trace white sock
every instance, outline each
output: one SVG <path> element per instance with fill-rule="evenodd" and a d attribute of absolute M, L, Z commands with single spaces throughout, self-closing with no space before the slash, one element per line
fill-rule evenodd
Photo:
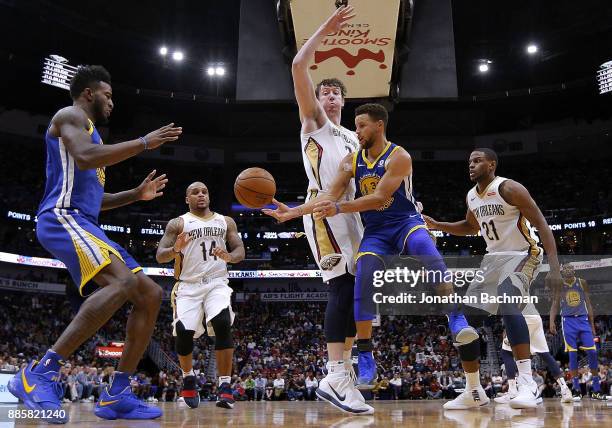
<path fill-rule="evenodd" d="M 345 362 L 343 361 L 328 361 L 327 365 L 328 373 L 331 374 L 344 374 L 346 371 Z"/>
<path fill-rule="evenodd" d="M 508 385 L 509 383 L 508 392 L 512 394 L 513 394 L 517 393 L 517 389 L 516 380 L 515 378 L 511 379 L 508 379 Z"/>
<path fill-rule="evenodd" d="M 562 376 L 557 379 L 556 380 L 558 384 L 559 384 L 561 388 L 566 387 L 567 387 L 567 385 L 564 378 Z"/>
<path fill-rule="evenodd" d="M 190 371 L 186 372 L 185 371 L 181 369 L 183 378 L 185 378 L 187 376 L 195 376 L 195 374 L 193 368 Z"/>
<path fill-rule="evenodd" d="M 516 360 L 517 368 L 518 368 L 519 378 L 523 379 L 527 383 L 533 382 L 532 372 L 531 367 L 531 359 L 527 358 L 529 359 Z"/>
<path fill-rule="evenodd" d="M 219 376 L 218 381 L 218 385 L 220 386 L 224 383 L 232 384 L 231 383 L 231 377 L 229 376 Z"/>
<path fill-rule="evenodd" d="M 478 369 L 476 372 L 470 373 L 465 372 L 466 378 L 466 389 L 475 389 L 479 387 L 481 387 L 480 380 L 480 374 Z"/>

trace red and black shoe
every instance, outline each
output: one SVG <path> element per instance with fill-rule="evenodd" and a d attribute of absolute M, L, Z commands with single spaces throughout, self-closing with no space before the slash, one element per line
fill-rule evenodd
<path fill-rule="evenodd" d="M 217 402 L 216 401 L 216 406 L 228 409 L 233 409 L 235 401 L 233 395 L 232 390 L 229 383 L 226 382 L 221 384 L 219 388 L 219 398 Z"/>
<path fill-rule="evenodd" d="M 191 408 L 197 408 L 200 402 L 200 398 L 199 393 L 196 386 L 197 384 L 196 376 L 192 375 L 184 377 L 183 382 L 183 386 L 182 390 L 181 395 L 184 399 L 185 403 Z"/>

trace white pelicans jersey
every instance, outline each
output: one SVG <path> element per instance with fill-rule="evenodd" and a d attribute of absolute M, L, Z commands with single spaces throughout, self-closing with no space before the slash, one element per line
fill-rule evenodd
<path fill-rule="evenodd" d="M 321 220 L 315 221 L 312 215 L 303 216 L 305 232 L 314 257 L 322 272 L 323 280 L 328 281 L 347 272 L 355 274 L 355 258 L 363 232 L 363 227 L 358 213 L 345 213 Z M 348 154 L 358 151 L 359 143 L 355 133 L 341 126 L 337 126 L 328 119 L 321 128 L 313 132 L 300 134 L 302 152 L 305 170 L 309 181 L 307 200 L 317 196 L 326 194 L 338 171 L 342 159 Z M 353 200 L 355 193 L 355 184 L 352 178 L 346 192 L 340 200 Z"/>
<path fill-rule="evenodd" d="M 183 231 L 192 237 L 175 262 L 175 279 L 184 282 L 199 282 L 203 279 L 219 278 L 228 276 L 226 262 L 212 254 L 212 250 L 217 247 L 226 248 L 227 223 L 224 216 L 214 212 L 207 218 L 200 217 L 190 213 L 180 216 L 183 220 Z"/>
<path fill-rule="evenodd" d="M 528 254 L 534 256 L 539 256 L 543 252 L 538 245 L 539 241 L 534 229 L 527 220 L 520 212 L 518 208 L 507 203 L 500 194 L 499 187 L 507 179 L 502 177 L 496 177 L 480 194 L 475 186 L 467 193 L 467 202 L 469 209 L 477 220 L 480 227 L 480 232 L 487 244 L 487 254 Z"/>

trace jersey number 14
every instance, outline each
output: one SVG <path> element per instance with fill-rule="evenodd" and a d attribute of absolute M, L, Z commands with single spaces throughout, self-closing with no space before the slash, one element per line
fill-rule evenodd
<path fill-rule="evenodd" d="M 207 255 L 208 253 L 208 257 L 212 257 L 216 262 L 217 258 L 218 257 L 213 254 L 213 250 L 216 246 L 216 241 L 210 241 L 211 244 L 209 249 L 207 250 L 206 246 L 206 242 L 202 242 L 201 245 L 203 253 L 203 257 L 204 261 L 208 261 Z"/>

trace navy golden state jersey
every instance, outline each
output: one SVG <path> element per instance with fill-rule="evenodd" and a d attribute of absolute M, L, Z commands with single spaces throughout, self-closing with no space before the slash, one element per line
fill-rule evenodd
<path fill-rule="evenodd" d="M 561 300 L 561 316 L 573 316 L 588 315 L 588 312 L 585 299 L 585 293 L 579 278 L 576 278 L 572 284 L 563 284 Z"/>
<path fill-rule="evenodd" d="M 380 209 L 361 212 L 362 221 L 366 228 L 407 220 L 410 221 L 421 217 L 416 207 L 416 202 L 412 194 L 412 174 L 405 176 L 403 182 L 390 198 Z M 395 151 L 401 148 L 393 143 L 387 143 L 387 145 L 375 161 L 371 162 L 367 159 L 365 150 L 361 150 L 354 155 L 353 160 L 353 175 L 355 179 L 356 187 L 356 198 L 374 193 L 375 189 L 385 173 L 387 164 L 389 159 Z"/>
<path fill-rule="evenodd" d="M 104 192 L 105 175 L 104 168 L 82 170 L 78 168 L 75 161 L 63 143 L 61 137 L 54 137 L 47 131 L 45 138 L 47 154 L 46 169 L 46 181 L 45 192 L 39 208 L 39 214 L 52 209 L 63 209 L 71 211 L 77 210 L 85 217 L 97 224 L 99 214 Z M 88 119 L 88 132 L 91 137 L 91 144 L 104 144 L 92 121 Z"/>

